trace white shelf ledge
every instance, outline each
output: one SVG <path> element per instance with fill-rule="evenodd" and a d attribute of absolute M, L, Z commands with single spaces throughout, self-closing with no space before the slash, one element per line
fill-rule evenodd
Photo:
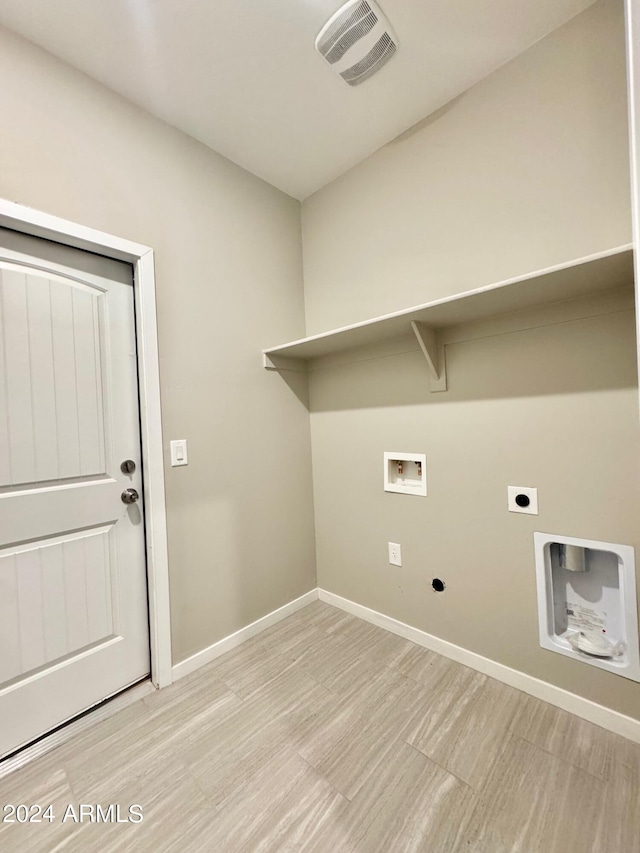
<path fill-rule="evenodd" d="M 466 322 L 483 319 L 545 304 L 563 301 L 633 283 L 633 252 L 631 243 L 566 263 L 389 314 L 263 350 L 264 366 L 272 370 L 304 370 L 309 360 L 350 349 L 391 339 L 414 332 L 429 367 L 432 379 L 432 390 L 446 390 L 446 375 L 443 354 L 438 335 L 440 329 Z"/>

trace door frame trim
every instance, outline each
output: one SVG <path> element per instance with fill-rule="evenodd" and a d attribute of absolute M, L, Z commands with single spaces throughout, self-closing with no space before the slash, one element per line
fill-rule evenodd
<path fill-rule="evenodd" d="M 130 263 L 134 269 L 134 295 L 136 315 L 136 329 L 144 495 L 151 665 L 151 680 L 156 687 L 161 688 L 172 683 L 169 579 L 163 449 L 155 288 L 154 254 L 151 248 L 0 198 L 0 226 L 32 236 L 39 237 Z"/>

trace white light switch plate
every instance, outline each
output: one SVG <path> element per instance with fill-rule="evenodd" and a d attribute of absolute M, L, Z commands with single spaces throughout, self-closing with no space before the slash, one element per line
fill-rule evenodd
<path fill-rule="evenodd" d="M 187 444 L 187 440 L 173 440 L 170 442 L 171 460 L 171 464 L 173 467 L 187 465 L 188 463 Z"/>

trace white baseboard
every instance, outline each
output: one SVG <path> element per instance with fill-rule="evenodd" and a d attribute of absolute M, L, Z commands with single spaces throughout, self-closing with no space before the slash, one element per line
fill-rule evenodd
<path fill-rule="evenodd" d="M 496 662 L 347 599 L 319 588 L 317 592 L 319 599 L 439 654 L 445 656 L 537 698 L 560 708 L 603 728 L 640 744 L 640 720 L 632 718 L 529 675 Z"/>
<path fill-rule="evenodd" d="M 172 680 L 175 681 L 186 676 L 212 661 L 221 655 L 231 650 L 302 608 L 318 599 L 318 589 L 313 589 L 303 595 L 206 648 L 172 666 Z"/>
<path fill-rule="evenodd" d="M 640 721 L 617 712 L 544 681 L 489 659 L 326 590 L 314 589 L 223 639 L 171 667 L 173 681 L 179 680 L 318 599 L 471 668 L 621 736 L 640 744 Z"/>

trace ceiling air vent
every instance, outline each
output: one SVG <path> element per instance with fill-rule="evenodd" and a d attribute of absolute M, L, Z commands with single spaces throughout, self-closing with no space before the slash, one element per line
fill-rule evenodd
<path fill-rule="evenodd" d="M 351 86 L 359 85 L 379 70 L 393 56 L 397 49 L 397 40 L 386 18 L 377 5 L 371 0 L 348 0 L 326 23 L 316 38 L 315 45 L 316 49 L 338 74 Z"/>

